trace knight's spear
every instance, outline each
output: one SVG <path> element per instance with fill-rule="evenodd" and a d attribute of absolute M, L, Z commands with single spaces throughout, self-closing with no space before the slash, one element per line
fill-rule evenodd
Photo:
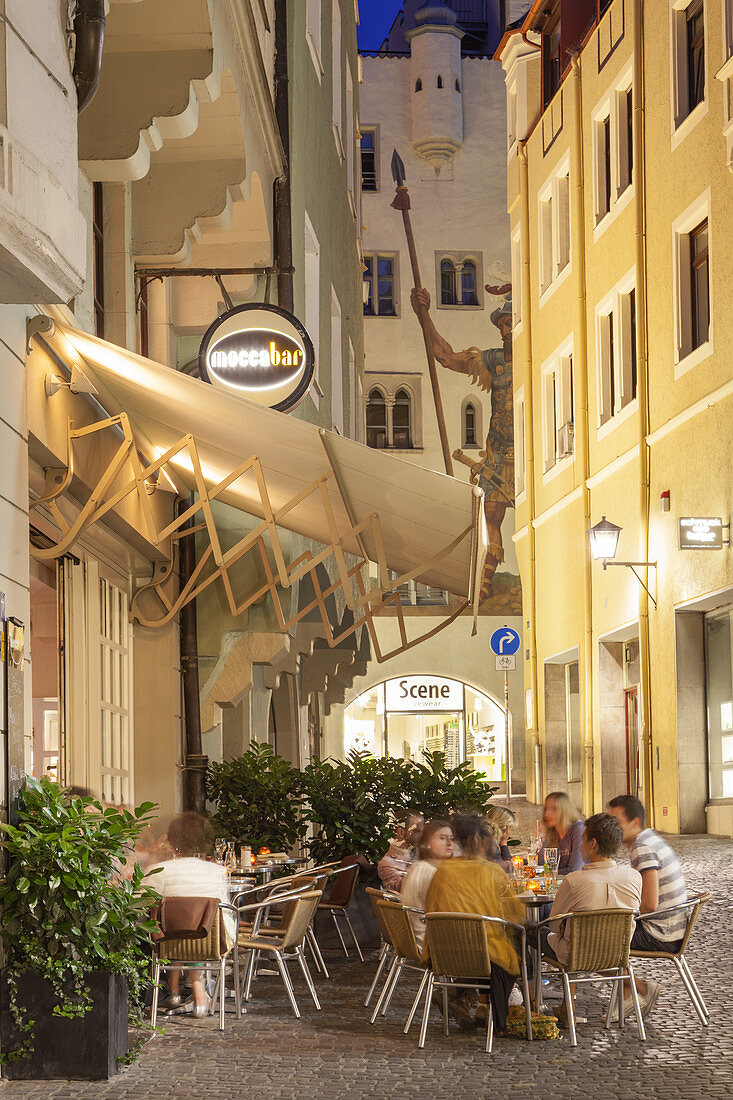
<path fill-rule="evenodd" d="M 396 195 L 391 205 L 402 212 L 403 221 L 412 270 L 414 288 L 422 289 L 418 260 L 410 215 L 410 197 L 405 182 L 405 170 L 404 165 L 396 149 L 394 149 L 391 164 L 392 173 L 396 186 Z M 421 306 L 420 320 L 423 333 L 428 366 L 445 469 L 448 475 L 453 476 L 453 468 L 437 372 L 429 327 L 425 324 L 427 311 Z"/>

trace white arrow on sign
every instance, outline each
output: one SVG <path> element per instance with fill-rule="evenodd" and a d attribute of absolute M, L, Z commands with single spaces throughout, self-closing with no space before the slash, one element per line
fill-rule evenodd
<path fill-rule="evenodd" d="M 500 653 L 504 653 L 505 644 L 514 644 L 514 634 L 509 632 L 508 632 L 501 637 L 500 642 L 499 649 L 500 647 Z"/>

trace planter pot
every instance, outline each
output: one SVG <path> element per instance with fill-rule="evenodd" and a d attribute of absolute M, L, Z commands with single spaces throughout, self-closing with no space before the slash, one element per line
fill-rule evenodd
<path fill-rule="evenodd" d="M 52 1015 L 56 997 L 49 983 L 34 971 L 21 974 L 18 984 L 18 1002 L 35 1021 L 34 1051 L 26 1057 L 3 1065 L 3 1076 L 12 1079 L 107 1079 L 118 1072 L 118 1060 L 128 1049 L 128 1011 L 127 982 L 119 975 L 101 971 L 88 974 L 86 978 L 92 1000 L 92 1008 L 83 1017 L 70 1019 Z M 4 970 L 0 976 L 0 1044 L 5 1053 L 21 1046 L 22 1039 L 9 1012 L 9 997 L 6 975 Z"/>

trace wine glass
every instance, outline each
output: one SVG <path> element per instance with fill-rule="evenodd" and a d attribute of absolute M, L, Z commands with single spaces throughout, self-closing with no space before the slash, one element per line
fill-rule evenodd
<path fill-rule="evenodd" d="M 558 863 L 558 849 L 555 847 L 549 847 L 544 849 L 544 860 L 546 865 L 552 870 L 553 874 L 557 873 Z"/>

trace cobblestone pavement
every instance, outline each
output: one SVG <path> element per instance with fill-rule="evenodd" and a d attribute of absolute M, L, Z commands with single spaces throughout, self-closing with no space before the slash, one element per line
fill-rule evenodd
<path fill-rule="evenodd" d="M 713 896 L 692 939 L 688 958 L 713 1017 L 709 1029 L 701 1028 L 672 965 L 648 964 L 639 970 L 664 982 L 660 1001 L 648 1021 L 648 1043 L 640 1044 L 633 1024 L 606 1031 L 601 1022 L 603 994 L 586 985 L 579 995 L 580 1010 L 589 1022 L 579 1026 L 579 1047 L 571 1049 L 566 1032 L 560 1041 L 544 1043 L 497 1039 L 492 1056 L 483 1053 L 481 1034 L 460 1032 L 453 1025 L 449 1038 L 442 1034 L 436 1013 L 432 1016 L 425 1051 L 417 1050 L 417 1031 L 405 1037 L 401 1030 L 415 981 L 409 977 L 386 1019 L 370 1028 L 363 1000 L 374 969 L 375 951 L 364 966 L 329 953 L 333 979 L 317 981 L 324 1010 L 316 1013 L 301 982 L 295 984 L 304 1018 L 296 1022 L 289 1010 L 278 978 L 259 979 L 245 1017 L 238 1023 L 231 1011 L 223 1035 L 212 1020 L 198 1021 L 177 1018 L 167 1024 L 166 1033 L 149 1041 L 138 1063 L 107 1083 L 4 1083 L 1 1100 L 129 1100 L 140 1097 L 230 1098 L 235 1097 L 279 1098 L 398 1097 L 402 1100 L 465 1100 L 512 1095 L 541 1098 L 601 1098 L 607 1100 L 632 1100 L 672 1096 L 675 1100 L 732 1095 L 733 1015 L 731 972 L 733 905 L 733 841 L 688 836 L 671 840 L 683 863 L 689 889 L 712 888 Z M 550 1003 L 560 995 L 550 989 Z"/>

